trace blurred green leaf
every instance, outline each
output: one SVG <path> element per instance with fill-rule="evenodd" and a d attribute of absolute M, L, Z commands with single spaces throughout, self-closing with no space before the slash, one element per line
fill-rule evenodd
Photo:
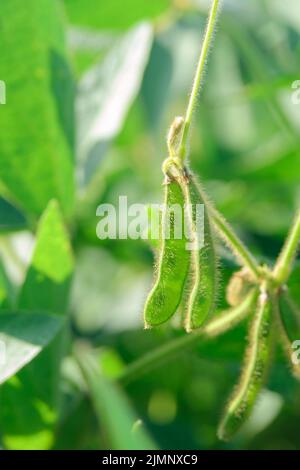
<path fill-rule="evenodd" d="M 299 287 L 300 281 L 300 262 L 298 259 L 296 262 L 293 270 L 288 281 L 288 286 L 291 294 L 293 298 L 299 307 L 300 309 L 300 291 Z"/>
<path fill-rule="evenodd" d="M 7 275 L 5 268 L 3 264 L 0 259 L 0 309 L 6 309 L 11 308 L 14 302 L 15 296 L 15 291 L 14 287 L 11 283 L 10 280 Z"/>
<path fill-rule="evenodd" d="M 54 446 L 55 450 L 99 450 L 99 435 L 97 422 L 95 419 L 94 412 L 88 399 L 78 398 L 72 402 L 67 395 L 64 410 L 65 413 L 65 409 L 68 404 L 71 408 L 70 412 L 67 416 L 63 416 L 56 433 L 56 438 Z"/>
<path fill-rule="evenodd" d="M 68 235 L 58 205 L 56 201 L 51 201 L 40 220 L 37 235 L 37 239 L 30 267 L 20 293 L 19 302 L 20 307 L 28 310 L 35 309 L 40 309 L 60 314 L 64 313 L 69 289 L 70 279 L 74 266 L 74 262 Z"/>
<path fill-rule="evenodd" d="M 26 220 L 22 213 L 15 207 L 3 198 L 0 197 L 0 231 L 13 231 L 23 229 L 26 227 Z"/>
<path fill-rule="evenodd" d="M 169 98 L 173 67 L 174 57 L 172 57 L 172 51 L 157 36 L 154 41 L 148 65 L 146 69 L 141 92 L 146 114 L 150 127 L 156 130 L 161 126 L 161 118 L 166 105 L 167 99 Z"/>
<path fill-rule="evenodd" d="M 103 328 L 110 331 L 128 330 L 138 326 L 142 327 L 142 318 L 141 314 L 144 296 L 149 284 L 148 272 L 129 263 L 125 263 L 120 260 L 116 261 L 109 252 L 100 248 L 86 248 L 78 252 L 77 263 L 74 279 L 71 298 L 72 314 L 76 328 L 84 334 L 92 333 Z"/>
<path fill-rule="evenodd" d="M 87 352 L 82 348 L 77 348 L 76 357 L 84 377 L 86 381 L 91 398 L 105 438 L 107 439 L 108 448 L 122 450 L 134 450 L 141 449 L 148 450 L 157 448 L 143 428 L 134 431 L 133 427 L 137 419 L 126 398 L 118 387 L 104 378 L 101 373 L 99 365 L 91 353 Z"/>
<path fill-rule="evenodd" d="M 74 63 L 77 75 L 79 77 L 93 65 L 101 60 L 106 52 L 109 50 L 118 38 L 119 34 L 112 33 L 111 31 L 95 31 L 88 28 L 83 28 L 74 26 L 69 28 L 67 36 L 70 49 L 73 53 Z"/>
<path fill-rule="evenodd" d="M 279 301 L 279 305 L 282 321 L 284 325 L 287 335 L 291 342 L 295 341 L 300 339 L 300 310 L 297 304 L 291 296 L 288 291 L 281 293 Z"/>
<path fill-rule="evenodd" d="M 42 313 L 36 314 L 31 313 L 25 315 L 21 312 L 12 313 L 2 313 L 0 316 L 0 347 L 1 351 L 0 356 L 0 384 L 2 384 L 35 358 L 49 342 L 55 337 L 63 323 L 62 318 L 55 316 L 46 315 Z"/>
<path fill-rule="evenodd" d="M 1 77 L 5 81 L 7 93 L 6 105 L 0 107 L 0 151 L 1 155 L 0 178 L 13 197 L 28 213 L 39 215 L 44 209 L 49 199 L 56 197 L 61 203 L 65 213 L 70 214 L 73 203 L 73 164 L 72 157 L 74 92 L 72 78 L 65 50 L 62 16 L 59 2 L 55 0 L 30 0 L 21 3 L 17 0 L 1 0 L 0 37 L 2 50 L 0 59 Z"/>
<path fill-rule="evenodd" d="M 211 0 L 112 0 L 107 2 L 94 0 L 2 0 L 0 26 L 0 93 L 3 89 L 2 79 L 7 85 L 6 106 L 0 106 L 0 227 L 1 235 L 0 286 L 0 333 L 7 339 L 7 326 L 2 327 L 1 316 L 13 321 L 17 314 L 24 323 L 8 337 L 18 341 L 12 359 L 27 360 L 27 347 L 40 348 L 38 325 L 28 334 L 33 316 L 47 326 L 48 317 L 63 321 L 61 331 L 34 359 L 0 387 L 0 447 L 11 449 L 102 449 L 132 447 L 156 447 L 139 426 L 142 421 L 161 449 L 299 449 L 300 384 L 292 378 L 281 349 L 276 352 L 267 389 L 245 431 L 230 443 L 221 443 L 216 436 L 216 427 L 226 399 L 238 377 L 247 334 L 248 321 L 219 338 L 199 342 L 176 357 L 167 356 L 164 363 L 155 361 L 140 376 L 130 374 L 130 368 L 146 354 L 170 345 L 174 339 L 187 340 L 180 326 L 180 311 L 170 324 L 148 332 L 142 331 L 142 305 L 151 281 L 153 255 L 144 240 L 98 240 L 96 207 L 103 202 L 118 205 L 119 194 L 127 195 L 129 204 L 161 202 L 161 163 L 166 154 L 165 133 L 174 116 L 184 113 Z M 272 265 L 281 248 L 299 200 L 299 57 L 299 0 L 253 0 L 249 2 L 225 1 L 193 127 L 190 145 L 190 163 L 216 205 L 260 262 Z M 60 7 L 65 3 L 70 22 L 66 31 L 77 77 L 81 80 L 77 111 L 79 133 L 74 131 L 74 87 L 64 44 L 64 27 Z M 300 270 L 297 262 L 287 286 L 297 315 L 285 315 L 285 325 L 297 339 L 300 301 Z M 237 266 L 226 248 L 219 246 L 222 263 L 218 309 L 226 308 L 225 293 L 228 280 Z M 79 337 L 94 347 L 88 360 L 80 353 L 84 376 L 71 353 L 71 341 L 77 343 Z M 32 233 L 16 231 L 34 228 L 41 213 L 34 254 L 22 286 L 32 244 Z M 73 201 L 73 153 L 75 139 L 79 160 L 76 172 L 80 186 Z M 72 259 L 69 236 L 63 221 L 68 221 L 77 260 Z M 72 311 L 72 330 L 62 316 Z M 138 421 L 121 388 L 126 383 L 126 395 L 134 408 Z M 73 294 L 68 307 L 70 280 Z"/>
<path fill-rule="evenodd" d="M 0 320 L 1 340 L 3 337 L 6 347 L 6 362 L 2 372 L 4 381 L 13 376 L 0 387 L 0 398 L 2 405 L 0 411 L 0 423 L 2 440 L 6 448 L 13 449 L 42 449 L 49 448 L 53 439 L 53 428 L 55 421 L 55 415 L 53 402 L 54 384 L 50 382 L 50 378 L 58 380 L 58 371 L 59 363 L 55 361 L 49 361 L 47 344 L 56 336 L 63 323 L 63 319 L 57 316 L 21 312 L 16 314 L 1 315 Z M 17 372 L 19 374 L 11 376 Z"/>
<path fill-rule="evenodd" d="M 51 447 L 54 439 L 54 427 L 59 413 L 59 377 L 60 365 L 66 342 L 65 332 L 61 333 L 43 352 L 14 378 L 11 383 L 5 384 L 1 391 L 2 400 L 7 400 L 5 410 L 0 409 L 0 420 L 4 443 L 9 448 L 44 449 Z M 61 315 L 66 314 L 71 275 L 73 268 L 73 258 L 69 240 L 57 202 L 52 200 L 41 218 L 38 229 L 36 244 L 31 263 L 19 297 L 19 308 L 24 310 L 24 323 L 29 315 L 29 311 L 40 310 Z M 62 321 L 58 315 L 58 321 Z"/>
<path fill-rule="evenodd" d="M 62 336 L 60 333 L 36 358 L 8 381 L 3 384 L 0 390 L 0 395 L 2 406 L 0 412 L 0 426 L 3 443 L 6 449 L 20 449 L 43 450 L 48 449 L 53 445 L 55 427 L 58 417 L 58 410 L 60 396 L 59 389 L 59 374 L 60 362 L 62 351 Z M 24 314 L 24 322 L 30 314 Z M 57 321 L 61 321 L 61 317 L 57 317 Z"/>
<path fill-rule="evenodd" d="M 152 33 L 151 26 L 147 23 L 141 23 L 126 34 L 110 51 L 103 61 L 89 70 L 82 78 L 79 84 L 77 104 L 78 134 L 78 147 L 77 151 L 80 165 L 79 175 L 82 183 L 88 183 L 94 175 L 102 156 L 106 151 L 111 140 L 120 132 L 129 109 L 133 102 L 140 88 L 144 72 L 148 59 L 152 41 Z"/>
<path fill-rule="evenodd" d="M 147 19 L 154 18 L 163 13 L 171 4 L 171 0 L 154 0 L 141 2 L 140 0 L 124 0 L 121 2 L 118 0 L 103 1 L 99 2 L 96 0 L 86 0 L 83 2 L 80 0 L 64 0 L 70 21 L 76 25 L 88 26 L 99 29 L 122 29 L 127 28 L 142 19 Z"/>

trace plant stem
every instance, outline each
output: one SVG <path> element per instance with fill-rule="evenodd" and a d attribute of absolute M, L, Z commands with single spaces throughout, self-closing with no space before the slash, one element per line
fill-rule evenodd
<path fill-rule="evenodd" d="M 300 208 L 297 213 L 293 224 L 289 234 L 287 238 L 281 253 L 279 256 L 274 269 L 273 274 L 275 280 L 279 285 L 284 284 L 287 280 L 290 274 L 291 268 L 292 270 L 292 265 L 296 257 L 300 238 Z"/>
<path fill-rule="evenodd" d="M 238 237 L 224 218 L 218 211 L 213 208 L 210 208 L 212 220 L 220 236 L 225 242 L 229 247 L 233 253 L 240 261 L 243 265 L 247 267 L 257 281 L 259 279 L 260 275 L 259 267 L 255 259 L 251 254 L 243 243 Z"/>
<path fill-rule="evenodd" d="M 186 155 L 186 150 L 189 136 L 189 132 L 191 124 L 199 90 L 201 86 L 203 74 L 207 59 L 210 48 L 217 19 L 220 0 L 213 0 L 213 3 L 210 12 L 209 18 L 201 51 L 199 61 L 197 67 L 192 90 L 187 108 L 181 141 L 179 148 L 179 156 L 183 162 Z"/>
<path fill-rule="evenodd" d="M 196 104 L 198 92 L 201 86 L 203 74 L 212 40 L 218 16 L 218 11 L 220 4 L 220 0 L 213 0 L 205 35 L 196 72 L 192 89 L 183 125 L 182 133 L 178 149 L 178 155 L 180 160 L 184 162 L 186 155 L 186 151 L 189 135 L 190 128 Z M 255 279 L 259 279 L 259 267 L 256 261 L 244 245 L 239 239 L 225 220 L 218 212 L 212 209 L 212 218 L 221 236 L 226 242 L 240 261 L 247 266 L 250 271 L 253 275 Z"/>
<path fill-rule="evenodd" d="M 169 361 L 190 347 L 197 343 L 200 338 L 209 339 L 217 336 L 229 330 L 239 323 L 250 313 L 256 302 L 258 293 L 256 289 L 250 292 L 242 303 L 237 307 L 226 310 L 208 323 L 202 328 L 192 333 L 173 340 L 155 350 L 150 352 L 128 366 L 118 380 L 123 384 L 127 384 L 142 375 L 149 372 L 167 361 Z"/>

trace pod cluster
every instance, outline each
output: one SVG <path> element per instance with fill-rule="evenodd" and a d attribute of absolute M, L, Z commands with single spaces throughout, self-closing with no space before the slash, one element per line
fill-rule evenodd
<path fill-rule="evenodd" d="M 248 347 L 244 359 L 244 366 L 238 383 L 228 403 L 218 431 L 219 438 L 223 440 L 228 440 L 234 435 L 249 416 L 256 401 L 258 395 L 265 380 L 266 375 L 270 362 L 272 348 L 273 326 L 272 317 L 273 305 L 273 301 L 270 294 L 267 290 L 262 290 L 258 299 L 256 310 L 249 331 Z"/>
<path fill-rule="evenodd" d="M 170 319 L 176 312 L 179 306 L 183 304 L 184 317 L 183 321 L 185 329 L 189 332 L 201 326 L 211 316 L 214 311 L 217 293 L 217 258 L 211 220 L 203 192 L 195 178 L 185 168 L 167 176 L 164 186 L 165 196 L 161 219 L 161 239 L 154 284 L 146 302 L 144 313 L 145 324 L 146 328 L 160 325 Z"/>
<path fill-rule="evenodd" d="M 173 172 L 168 172 L 164 186 L 165 198 L 162 212 L 160 216 L 160 243 L 154 283 L 146 302 L 144 311 L 145 327 L 149 328 L 160 325 L 169 320 L 180 307 L 183 325 L 188 333 L 202 326 L 202 333 L 208 337 L 214 337 L 233 327 L 247 316 L 251 317 L 244 360 L 239 380 L 226 406 L 218 431 L 219 438 L 226 441 L 232 438 L 250 416 L 259 394 L 266 380 L 272 359 L 275 340 L 279 339 L 287 358 L 294 376 L 300 380 L 300 354 L 293 350 L 296 344 L 299 349 L 300 327 L 300 313 L 298 307 L 293 302 L 286 286 L 278 286 L 265 266 L 260 266 L 257 270 L 257 275 L 245 267 L 233 274 L 227 286 L 226 299 L 231 308 L 206 323 L 215 310 L 218 287 L 218 260 L 216 255 L 214 230 L 219 228 L 214 219 L 214 210 L 207 201 L 202 188 L 193 174 L 179 165 L 173 164 Z M 225 233 L 229 226 L 219 218 Z M 169 141 L 176 144 L 176 135 L 171 134 Z M 199 225 L 199 208 L 202 208 L 200 220 Z M 176 160 L 172 156 L 171 163 Z M 251 266 L 251 258 L 247 258 Z M 232 249 L 234 253 L 234 239 Z"/>

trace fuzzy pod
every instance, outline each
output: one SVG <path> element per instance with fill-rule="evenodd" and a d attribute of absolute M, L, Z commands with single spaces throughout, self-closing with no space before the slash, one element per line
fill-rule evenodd
<path fill-rule="evenodd" d="M 155 206 L 149 205 L 147 208 L 148 223 L 143 233 L 143 238 L 152 249 L 155 253 L 158 250 L 161 244 L 161 220 L 162 216 L 161 211 L 162 213 L 160 206 Z"/>
<path fill-rule="evenodd" d="M 175 313 L 180 303 L 188 270 L 189 262 L 189 253 L 186 248 L 187 240 L 184 235 L 183 224 L 185 215 L 184 206 L 185 202 L 184 193 L 181 186 L 175 178 L 168 178 L 165 187 L 165 196 L 162 216 L 161 219 L 161 242 L 154 284 L 149 294 L 145 305 L 144 316 L 145 328 L 150 328 L 161 324 L 169 320 Z"/>
<path fill-rule="evenodd" d="M 193 175 L 188 175 L 188 183 L 184 188 L 188 216 L 190 229 L 190 263 L 189 272 L 187 280 L 187 301 L 184 319 L 184 325 L 187 333 L 202 326 L 205 321 L 209 319 L 215 309 L 218 286 L 218 261 L 215 246 L 214 234 L 213 233 L 206 198 L 202 189 Z M 199 211 L 203 215 L 199 225 Z M 202 210 L 198 210 L 201 206 Z"/>
<path fill-rule="evenodd" d="M 236 387 L 227 405 L 218 430 L 218 437 L 222 440 L 228 441 L 232 438 L 249 416 L 252 410 L 261 389 L 264 383 L 266 374 L 268 370 L 272 352 L 273 336 L 273 324 L 272 319 L 273 315 L 274 301 L 270 293 L 263 290 L 259 297 L 255 314 L 250 327 L 248 348 L 245 355 L 244 364 L 238 385 Z"/>

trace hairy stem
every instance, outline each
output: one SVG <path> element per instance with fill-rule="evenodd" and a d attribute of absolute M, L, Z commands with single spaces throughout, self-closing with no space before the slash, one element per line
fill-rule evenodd
<path fill-rule="evenodd" d="M 229 330 L 239 323 L 251 312 L 255 305 L 258 294 L 256 288 L 250 292 L 242 303 L 237 307 L 226 310 L 209 322 L 202 328 L 192 333 L 173 340 L 155 350 L 148 353 L 128 366 L 118 380 L 123 384 L 127 384 L 142 375 L 149 372 L 167 361 L 169 361 L 195 344 L 201 339 L 209 339 L 217 336 Z"/>
<path fill-rule="evenodd" d="M 186 154 L 187 145 L 189 136 L 189 132 L 197 100 L 197 96 L 202 83 L 203 74 L 206 63 L 212 40 L 216 24 L 217 19 L 220 0 L 213 0 L 208 22 L 202 47 L 199 60 L 197 67 L 192 90 L 189 101 L 186 113 L 185 118 L 181 141 L 179 148 L 179 156 L 182 161 L 184 161 Z"/>
<path fill-rule="evenodd" d="M 220 236 L 225 242 L 229 247 L 238 260 L 239 259 L 242 264 L 247 267 L 254 277 L 255 279 L 259 279 L 260 276 L 259 267 L 256 261 L 243 243 L 238 237 L 233 230 L 220 213 L 213 208 L 210 209 L 211 212 L 212 220 Z"/>
<path fill-rule="evenodd" d="M 293 225 L 287 238 L 281 253 L 279 256 L 274 269 L 273 274 L 275 280 L 279 285 L 284 284 L 287 280 L 290 274 L 292 267 L 294 261 L 296 257 L 300 239 L 300 208 L 296 215 Z"/>

